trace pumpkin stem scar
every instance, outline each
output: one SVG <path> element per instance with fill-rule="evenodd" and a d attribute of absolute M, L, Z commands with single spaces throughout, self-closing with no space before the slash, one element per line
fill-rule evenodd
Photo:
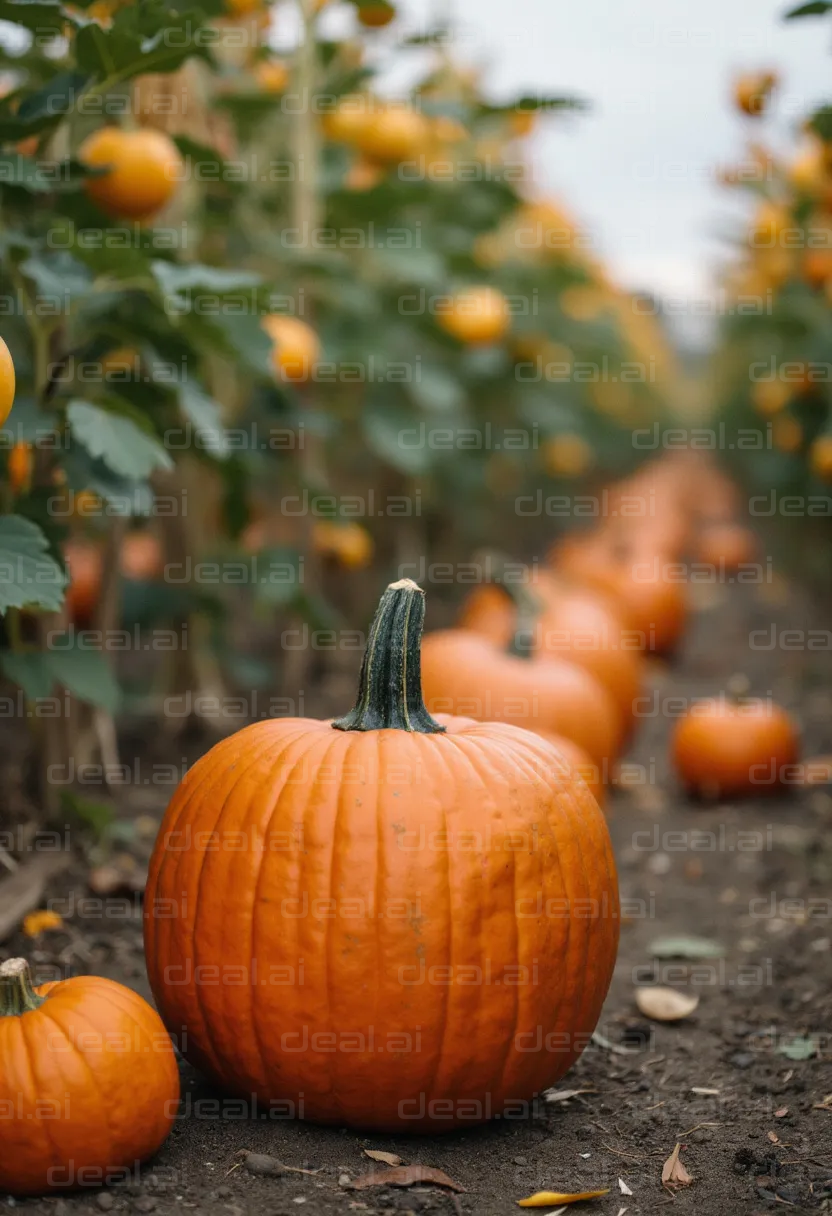
<path fill-rule="evenodd" d="M 424 703 L 421 682 L 421 641 L 425 610 L 424 591 L 411 579 L 403 579 L 389 585 L 382 596 L 370 629 L 368 642 L 362 663 L 356 704 L 349 714 L 332 722 L 333 729 L 348 731 L 363 731 L 394 729 L 426 734 L 443 733 L 446 729 L 431 717 Z"/>
<path fill-rule="evenodd" d="M 47 999 L 37 995 L 32 985 L 28 963 L 23 958 L 13 958 L 0 965 L 0 1016 L 19 1016 L 37 1009 Z"/>

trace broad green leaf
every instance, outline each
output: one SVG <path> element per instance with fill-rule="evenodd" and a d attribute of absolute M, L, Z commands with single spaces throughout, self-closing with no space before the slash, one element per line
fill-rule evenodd
<path fill-rule="evenodd" d="M 49 193 L 66 193 L 80 190 L 88 171 L 76 160 L 54 161 L 36 160 L 16 152 L 0 153 L 0 185 L 22 189 L 32 194 Z"/>
<path fill-rule="evenodd" d="M 16 118 L 25 128 L 25 133 L 30 134 L 57 122 L 73 108 L 80 95 L 92 80 L 87 72 L 67 71 L 55 76 L 35 92 L 23 98 L 17 111 Z M 13 7 L 9 0 L 5 0 L 7 8 Z M 38 5 L 20 6 L 35 9 Z M 48 4 L 44 6 L 48 11 L 52 6 Z"/>
<path fill-rule="evenodd" d="M 48 541 L 42 530 L 30 520 L 14 515 L 0 517 L 0 612 L 12 607 L 36 606 L 49 610 L 58 610 L 63 602 L 66 579 L 65 573 L 48 551 Z"/>
<path fill-rule="evenodd" d="M 81 700 L 87 703 L 113 713 L 118 709 L 121 697 L 121 692 L 105 653 L 95 649 L 80 648 L 74 644 L 65 650 L 54 649 L 45 653 L 48 669 L 55 679 Z"/>
<path fill-rule="evenodd" d="M 810 2 L 800 5 L 786 13 L 784 19 L 787 20 L 811 16 L 820 16 L 824 15 L 832 10 L 832 0 L 810 0 Z"/>
<path fill-rule="evenodd" d="M 263 281 L 260 275 L 247 271 L 221 269 L 199 264 L 191 264 L 180 266 L 157 259 L 150 267 L 161 291 L 167 296 L 177 296 L 184 292 L 213 293 L 220 295 L 259 287 Z"/>
<path fill-rule="evenodd" d="M 39 33 L 39 37 L 44 38 L 48 30 L 60 32 L 65 23 L 60 0 L 0 0 L 0 19 Z"/>
<path fill-rule="evenodd" d="M 34 282 L 38 295 L 63 304 L 69 299 L 83 295 L 89 288 L 92 280 L 90 273 L 84 265 L 67 252 L 62 251 L 57 253 L 37 255 L 29 258 L 19 266 L 23 274 Z"/>
<path fill-rule="evenodd" d="M 54 687 L 54 677 L 48 667 L 45 654 L 37 652 L 15 653 L 6 650 L 0 657 L 0 664 L 5 675 L 22 688 L 27 699 L 33 701 L 50 697 Z"/>
<path fill-rule="evenodd" d="M 191 380 L 187 380 L 182 386 L 180 393 L 180 403 L 183 412 L 196 431 L 200 448 L 223 460 L 229 453 L 228 437 L 221 420 L 221 406 Z"/>
<path fill-rule="evenodd" d="M 665 936 L 654 939 L 651 943 L 649 949 L 652 955 L 657 958 L 673 958 L 696 959 L 717 958 L 725 956 L 725 948 L 719 943 L 701 937 L 681 935 L 677 936 Z"/>
<path fill-rule="evenodd" d="M 437 364 L 427 364 L 423 362 L 418 369 L 415 377 L 408 386 L 408 390 L 413 400 L 425 410 L 440 412 L 450 412 L 462 408 L 465 403 L 465 391 L 453 374 Z"/>
<path fill-rule="evenodd" d="M 99 458 L 116 474 L 136 480 L 146 479 L 155 469 L 170 470 L 174 463 L 158 440 L 142 430 L 130 419 L 107 411 L 86 402 L 75 400 L 67 408 L 67 417 L 73 436 L 94 457 Z"/>
<path fill-rule="evenodd" d="M 229 349 L 239 356 L 245 368 L 254 374 L 271 378 L 274 374 L 272 360 L 273 343 L 261 325 L 261 318 L 253 313 L 225 313 L 209 318 L 200 317 L 195 319 L 203 329 L 206 324 L 226 342 Z"/>

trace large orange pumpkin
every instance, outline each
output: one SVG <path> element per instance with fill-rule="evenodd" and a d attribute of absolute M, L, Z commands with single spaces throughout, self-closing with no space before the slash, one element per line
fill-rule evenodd
<path fill-rule="evenodd" d="M 684 784 L 697 793 L 711 797 L 726 797 L 776 792 L 788 776 L 788 767 L 797 761 L 799 746 L 797 729 L 788 714 L 780 707 L 759 699 L 738 703 L 719 698 L 712 698 L 695 703 L 675 728 L 671 746 L 673 762 Z"/>
<path fill-rule="evenodd" d="M 458 625 L 489 638 L 498 646 L 507 647 L 518 627 L 530 630 L 530 639 L 536 656 L 560 656 L 588 671 L 613 695 L 626 723 L 632 718 L 634 701 L 640 692 L 641 664 L 637 650 L 628 647 L 623 622 L 608 599 L 586 588 L 565 584 L 540 571 L 531 585 L 503 581 L 499 584 L 484 584 L 472 591 L 463 604 Z"/>
<path fill-rule="evenodd" d="M 28 1195 L 61 1188 L 96 1186 L 120 1180 L 139 1162 L 153 1155 L 167 1138 L 178 1112 L 179 1074 L 170 1038 L 157 1014 L 134 991 L 101 977 L 78 977 L 33 988 L 25 959 L 10 959 L 0 966 L 0 1191 Z"/>
<path fill-rule="evenodd" d="M 171 800 L 152 859 L 145 903 L 147 963 L 152 988 L 167 1025 L 187 1028 L 187 1056 L 225 1088 L 272 1102 L 272 1109 L 326 1123 L 376 1130 L 441 1131 L 477 1123 L 504 1112 L 527 1110 L 531 1096 L 558 1080 L 580 1054 L 597 1020 L 612 973 L 619 931 L 614 863 L 603 817 L 582 781 L 573 777 L 547 742 L 512 725 L 431 719 L 421 698 L 419 652 L 425 600 L 418 586 L 404 579 L 387 589 L 370 631 L 355 709 L 335 723 L 302 719 L 264 720 L 219 743 L 193 767 Z"/>

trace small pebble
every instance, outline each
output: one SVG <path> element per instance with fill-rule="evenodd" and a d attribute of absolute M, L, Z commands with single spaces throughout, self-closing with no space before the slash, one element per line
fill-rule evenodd
<path fill-rule="evenodd" d="M 527 1165 L 527 1158 L 524 1156 L 515 1156 L 513 1159 L 514 1164 L 519 1165 Z"/>
<path fill-rule="evenodd" d="M 338 1180 L 340 1186 L 344 1187 L 350 1185 L 351 1181 L 350 1175 L 346 1173 L 341 1173 Z"/>
<path fill-rule="evenodd" d="M 96 1202 L 99 1209 L 103 1211 L 108 1211 L 112 1209 L 114 1205 L 114 1200 L 112 1195 L 106 1191 L 101 1191 L 96 1198 Z"/>
<path fill-rule="evenodd" d="M 139 1212 L 146 1213 L 154 1211 L 157 1205 L 156 1199 L 150 1196 L 142 1196 L 134 1202 L 134 1209 Z"/>

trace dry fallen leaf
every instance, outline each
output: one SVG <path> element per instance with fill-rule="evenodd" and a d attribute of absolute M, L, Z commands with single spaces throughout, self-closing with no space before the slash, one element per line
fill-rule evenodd
<path fill-rule="evenodd" d="M 773 1144 L 780 1144 L 779 1138 L 775 1132 L 769 1131 L 767 1135 L 768 1140 Z"/>
<path fill-rule="evenodd" d="M 640 1012 L 652 1020 L 663 1022 L 678 1021 L 690 1015 L 699 1005 L 699 996 L 683 993 L 671 988 L 656 986 L 638 987 L 635 992 L 635 1001 Z"/>
<path fill-rule="evenodd" d="M 373 1160 L 381 1162 L 392 1167 L 396 1167 L 402 1165 L 402 1160 L 398 1155 L 378 1150 L 365 1149 L 363 1151 L 365 1155 Z"/>
<path fill-rule="evenodd" d="M 634 1195 L 632 1191 L 624 1181 L 623 1179 L 619 1177 L 618 1182 L 620 1192 L 624 1195 L 630 1196 Z"/>
<path fill-rule="evenodd" d="M 783 1107 L 774 1112 L 774 1117 L 779 1119 L 785 1117 L 789 1112 L 789 1107 Z"/>
<path fill-rule="evenodd" d="M 610 1192 L 608 1187 L 606 1189 L 576 1193 L 538 1192 L 528 1198 L 517 1201 L 519 1207 L 547 1207 L 557 1205 L 564 1205 L 600 1197 Z"/>
<path fill-rule="evenodd" d="M 352 1189 L 363 1189 L 369 1187 L 387 1185 L 401 1187 L 407 1187 L 420 1183 L 445 1187 L 457 1192 L 464 1192 L 465 1188 L 453 1180 L 441 1170 L 419 1165 L 410 1165 L 372 1172 L 361 1176 L 352 1183 Z"/>
<path fill-rule="evenodd" d="M 661 1177 L 662 1184 L 672 1189 L 690 1185 L 694 1181 L 678 1157 L 682 1146 L 677 1142 L 673 1151 L 663 1165 Z"/>

